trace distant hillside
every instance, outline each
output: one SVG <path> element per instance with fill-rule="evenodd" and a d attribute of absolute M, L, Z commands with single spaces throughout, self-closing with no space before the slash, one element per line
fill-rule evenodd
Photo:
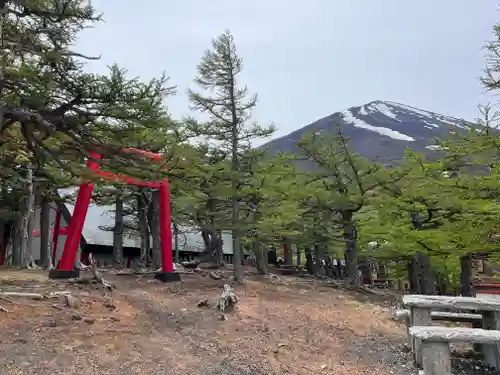
<path fill-rule="evenodd" d="M 464 120 L 420 109 L 399 103 L 387 101 L 374 101 L 369 103 L 331 114 L 283 137 L 273 140 L 262 146 L 270 149 L 272 153 L 297 153 L 296 144 L 303 136 L 313 131 L 320 133 L 335 133 L 337 124 L 339 124 L 345 136 L 349 138 L 355 151 L 361 155 L 374 161 L 389 164 L 401 159 L 407 146 L 417 152 L 422 152 L 428 155 L 435 154 L 434 139 L 446 137 L 457 128 L 465 132 L 469 126 L 478 126 Z"/>

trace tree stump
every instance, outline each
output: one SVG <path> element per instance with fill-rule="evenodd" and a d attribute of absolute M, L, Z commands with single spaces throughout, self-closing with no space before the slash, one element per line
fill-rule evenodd
<path fill-rule="evenodd" d="M 216 305 L 217 310 L 218 310 L 223 313 L 227 311 L 232 311 L 232 310 L 237 303 L 239 299 L 237 295 L 234 292 L 234 291 L 229 285 L 225 284 L 223 288 L 225 288 L 224 289 L 220 296 Z"/>

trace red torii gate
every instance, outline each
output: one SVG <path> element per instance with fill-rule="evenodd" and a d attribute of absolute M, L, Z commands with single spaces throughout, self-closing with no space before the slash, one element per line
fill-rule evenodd
<path fill-rule="evenodd" d="M 127 176 L 99 170 L 99 165 L 95 160 L 101 159 L 101 155 L 95 153 L 91 153 L 92 159 L 87 159 L 87 167 L 91 169 L 95 175 L 111 181 L 121 181 L 131 185 L 154 188 L 159 188 L 160 235 L 162 257 L 162 271 L 157 273 L 155 277 L 162 281 L 176 281 L 180 280 L 180 275 L 173 270 L 173 261 L 172 240 L 170 206 L 170 197 L 168 179 L 157 182 L 147 182 Z M 53 255 L 57 245 L 57 235 L 64 229 L 67 235 L 62 254 L 56 269 L 50 271 L 49 278 L 55 279 L 66 278 L 70 278 L 79 276 L 79 271 L 75 271 L 74 268 L 79 245 L 87 213 L 91 200 L 93 189 L 93 183 L 87 183 L 80 186 L 72 217 L 69 226 L 66 228 L 60 228 L 60 215 L 56 219 L 56 224 L 54 230 L 54 234 Z M 158 161 L 162 158 L 159 154 L 131 148 L 121 150 L 126 152 L 135 153 L 148 158 L 154 161 Z"/>

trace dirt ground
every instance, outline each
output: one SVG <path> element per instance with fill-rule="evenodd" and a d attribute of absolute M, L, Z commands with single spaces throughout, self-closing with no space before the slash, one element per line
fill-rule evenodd
<path fill-rule="evenodd" d="M 117 285 L 111 296 L 106 296 L 101 286 L 68 284 L 64 281 L 49 281 L 44 273 L 35 271 L 14 272 L 0 269 L 0 291 L 48 293 L 69 290 L 79 303 L 73 308 L 68 307 L 63 296 L 38 300 L 21 297 L 0 298 L 0 306 L 9 311 L 0 313 L 0 375 L 27 374 L 121 374 L 237 375 L 298 374 L 376 375 L 413 373 L 397 362 L 404 336 L 404 328 L 390 319 L 388 307 L 359 295 L 352 295 L 328 285 L 293 277 L 247 275 L 245 285 L 234 286 L 240 300 L 235 309 L 224 321 L 212 306 L 220 294 L 223 282 L 213 280 L 204 273 L 184 275 L 181 283 L 162 284 L 148 276 L 119 276 L 113 273 L 103 273 L 104 277 Z M 208 298 L 210 307 L 197 307 L 197 302 Z"/>

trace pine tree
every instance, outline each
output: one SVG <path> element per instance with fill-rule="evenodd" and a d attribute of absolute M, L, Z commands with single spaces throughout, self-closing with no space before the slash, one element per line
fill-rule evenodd
<path fill-rule="evenodd" d="M 262 274 L 266 273 L 267 257 L 268 248 L 265 244 L 280 244 L 284 236 L 291 240 L 296 240 L 300 235 L 299 231 L 300 227 L 297 223 L 301 220 L 301 209 L 297 199 L 299 190 L 303 188 L 303 185 L 298 184 L 296 168 L 290 161 L 289 157 L 281 155 L 274 157 L 263 157 L 259 149 L 246 155 L 248 170 L 248 175 L 240 192 L 242 199 L 242 226 L 245 228 L 243 242 L 251 249 L 255 256 L 257 269 Z M 256 162 L 250 162 L 253 155 Z"/>
<path fill-rule="evenodd" d="M 145 84 L 135 79 L 127 79 L 125 71 L 113 66 L 108 75 L 86 74 L 84 61 L 96 58 L 73 51 L 73 43 L 78 33 L 93 23 L 100 21 L 93 8 L 82 0 L 42 0 L 29 2 L 16 0 L 0 3 L 3 15 L 1 29 L 0 63 L 1 69 L 0 91 L 3 99 L 0 103 L 0 136 L 13 127 L 19 126 L 26 148 L 32 155 L 32 164 L 36 166 L 35 175 L 50 174 L 48 166 L 78 175 L 81 171 L 80 165 L 83 157 L 89 157 L 89 152 L 95 150 L 112 158 L 122 146 L 109 141 L 120 126 L 133 122 L 155 120 L 162 111 L 162 98 L 172 89 L 166 86 L 164 76 Z"/>
<path fill-rule="evenodd" d="M 229 163 L 224 153 L 207 143 L 200 143 L 192 146 L 186 146 L 184 156 L 184 168 L 177 178 L 173 179 L 171 184 L 173 200 L 172 204 L 173 218 L 178 225 L 177 230 L 196 229 L 200 231 L 205 245 L 204 251 L 200 255 L 203 260 L 211 259 L 215 263 L 221 265 L 223 261 L 221 231 L 231 229 L 230 218 L 230 206 L 227 199 L 231 191 Z"/>
<path fill-rule="evenodd" d="M 231 193 L 230 191 L 233 243 L 233 261 L 236 281 L 241 282 L 243 277 L 241 263 L 241 236 L 240 201 L 239 191 L 242 180 L 242 155 L 251 148 L 251 141 L 256 138 L 267 137 L 273 133 L 274 127 L 263 127 L 257 124 L 249 124 L 252 110 L 257 105 L 257 95 L 249 95 L 248 88 L 240 86 L 239 79 L 243 66 L 242 60 L 237 54 L 234 39 L 229 30 L 227 30 L 212 41 L 212 49 L 206 51 L 198 66 L 198 75 L 195 79 L 195 83 L 201 88 L 203 92 L 189 91 L 189 98 L 193 108 L 207 115 L 210 120 L 200 125 L 199 123 L 192 129 L 195 135 L 205 137 L 217 145 L 230 161 L 231 178 Z"/>
<path fill-rule="evenodd" d="M 298 144 L 302 154 L 302 159 L 314 163 L 317 169 L 308 173 L 308 187 L 304 191 L 302 203 L 307 210 L 303 216 L 309 218 L 305 223 L 309 238 L 314 238 L 312 245 L 316 248 L 316 257 L 319 258 L 329 242 L 344 243 L 348 283 L 356 284 L 359 282 L 357 264 L 357 243 L 356 214 L 367 204 L 370 197 L 381 184 L 385 174 L 380 166 L 356 155 L 351 149 L 339 126 L 336 135 L 332 137 L 322 136 L 313 133 L 304 137 Z"/>
<path fill-rule="evenodd" d="M 471 254 L 477 252 L 490 253 L 497 248 L 498 218 L 498 182 L 500 167 L 498 155 L 499 133 L 496 129 L 500 115 L 487 105 L 480 107 L 483 116 L 469 129 L 458 128 L 448 139 L 437 141 L 437 146 L 440 150 L 440 157 L 436 160 L 427 160 L 421 155 L 410 153 L 406 156 L 404 177 L 390 186 L 385 186 L 386 194 L 381 194 L 373 204 L 377 211 L 363 226 L 364 242 L 372 240 L 385 244 L 377 249 L 377 256 L 390 257 L 395 256 L 413 258 L 416 252 L 421 252 L 430 257 L 433 270 L 446 276 L 449 286 L 454 287 L 460 280 L 462 294 L 470 294 L 471 274 Z M 487 58 L 485 72 L 480 81 L 488 91 L 497 91 L 500 87 L 498 76 L 500 69 L 500 26 L 496 25 L 494 29 L 494 40 L 487 44 Z"/>
<path fill-rule="evenodd" d="M 101 20 L 86 0 L 41 0 L 31 1 L 11 0 L 0 2 L 0 98 L 0 163 L 2 171 L 1 179 L 6 190 L 22 194 L 20 187 L 27 166 L 32 166 L 35 182 L 44 181 L 44 195 L 50 196 L 56 187 L 81 184 L 85 178 L 96 177 L 86 174 L 84 159 L 90 157 L 90 152 L 98 152 L 104 156 L 103 168 L 145 178 L 165 176 L 165 172 L 158 173 L 159 168 L 149 161 L 122 151 L 128 147 L 160 148 L 170 164 L 174 164 L 175 147 L 171 134 L 177 132 L 169 119 L 163 102 L 164 96 L 173 92 L 173 88 L 168 86 L 165 75 L 146 83 L 128 78 L 126 71 L 114 65 L 106 75 L 93 74 L 85 72 L 85 62 L 97 58 L 92 56 L 86 56 L 73 49 L 74 41 L 80 31 Z M 27 214 L 15 209 L 16 213 L 21 216 Z"/>
<path fill-rule="evenodd" d="M 436 285 L 441 283 L 430 272 L 439 275 L 444 275 L 447 286 L 452 286 L 449 281 L 450 277 L 457 280 L 461 269 L 461 258 L 466 257 L 475 252 L 488 252 L 495 246 L 489 239 L 498 224 L 495 201 L 479 194 L 477 187 L 482 186 L 490 178 L 482 174 L 477 174 L 477 168 L 472 168 L 472 162 L 476 157 L 470 158 L 478 149 L 465 151 L 464 144 L 477 145 L 477 133 L 473 131 L 468 134 L 439 143 L 443 149 L 443 157 L 438 160 L 429 161 L 419 154 L 409 152 L 400 171 L 396 170 L 390 173 L 401 176 L 384 186 L 384 191 L 372 199 L 372 205 L 377 211 L 362 224 L 363 242 L 374 241 L 385 245 L 375 251 L 377 256 L 392 258 L 396 256 L 414 263 L 429 257 L 430 263 L 421 275 L 412 273 L 410 280 L 415 293 L 433 293 Z M 473 137 L 476 141 L 469 143 L 468 136 Z"/>

